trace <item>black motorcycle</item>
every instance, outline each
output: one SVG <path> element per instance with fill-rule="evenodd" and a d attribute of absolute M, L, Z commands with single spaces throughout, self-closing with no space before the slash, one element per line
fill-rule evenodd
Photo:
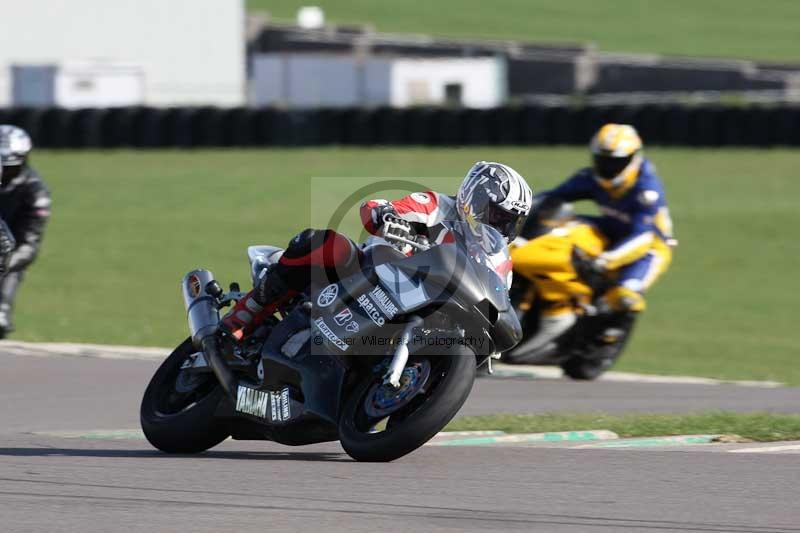
<path fill-rule="evenodd" d="M 391 461 L 415 450 L 437 434 L 456 414 L 470 394 L 478 365 L 491 364 L 490 356 L 509 349 L 521 338 L 521 327 L 508 298 L 506 281 L 494 266 L 509 260 L 504 238 L 491 227 L 457 222 L 442 228 L 452 234 L 451 243 L 430 247 L 425 239 L 385 235 L 366 246 L 362 271 L 326 285 L 314 286 L 239 344 L 222 343 L 218 332 L 219 310 L 241 296 L 235 283 L 226 294 L 207 269 L 188 272 L 182 286 L 191 334 L 160 366 L 145 392 L 140 411 L 142 428 L 151 445 L 171 453 L 198 453 L 227 439 L 270 440 L 291 446 L 339 440 L 347 453 L 358 461 Z M 253 277 L 281 256 L 280 248 L 252 246 L 249 250 Z M 398 249 L 411 247 L 417 252 L 409 256 Z"/>

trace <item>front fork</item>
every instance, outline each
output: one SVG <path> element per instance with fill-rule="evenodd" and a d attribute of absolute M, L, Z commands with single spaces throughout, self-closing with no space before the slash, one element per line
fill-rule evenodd
<path fill-rule="evenodd" d="M 383 384 L 396 389 L 400 389 L 400 378 L 402 375 L 409 358 L 408 344 L 411 340 L 414 328 L 422 324 L 422 319 L 415 314 L 407 324 L 401 336 L 398 346 L 395 351 L 393 357 L 383 378 Z"/>

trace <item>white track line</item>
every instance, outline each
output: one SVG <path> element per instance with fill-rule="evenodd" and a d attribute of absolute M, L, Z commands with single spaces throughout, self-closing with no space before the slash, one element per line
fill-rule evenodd
<path fill-rule="evenodd" d="M 782 383 L 773 381 L 755 381 L 749 380 L 733 381 L 691 376 L 678 376 L 654 375 L 613 371 L 608 371 L 599 378 L 600 381 L 669 384 L 710 385 L 732 384 L 743 386 L 765 388 L 776 388 L 786 386 Z M 526 376 L 537 379 L 559 379 L 563 377 L 563 372 L 559 367 L 524 365 L 512 365 L 500 363 L 494 363 L 495 374 L 500 377 Z"/>
<path fill-rule="evenodd" d="M 0 344 L 0 355 L 52 357 L 60 356 L 75 357 L 88 357 L 108 359 L 125 359 L 158 361 L 163 360 L 172 350 L 168 348 L 124 346 L 68 343 L 38 343 L 3 340 Z M 772 381 L 727 381 L 709 378 L 686 376 L 666 376 L 610 371 L 599 377 L 601 381 L 670 384 L 713 385 L 730 384 L 763 388 L 775 388 L 784 386 L 783 383 Z M 525 377 L 535 379 L 563 379 L 563 371 L 557 367 L 525 365 L 510 365 L 496 362 L 494 366 L 498 377 Z"/>
<path fill-rule="evenodd" d="M 167 357 L 172 350 L 166 348 L 119 346 L 69 343 L 34 343 L 4 340 L 0 342 L 0 354 L 5 355 L 49 357 L 65 356 L 70 357 L 85 357 L 109 359 L 148 360 L 158 361 Z"/>
<path fill-rule="evenodd" d="M 770 453 L 788 451 L 796 450 L 800 450 L 800 444 L 794 444 L 790 445 L 773 446 L 765 447 L 759 447 L 743 448 L 728 450 L 728 453 Z"/>

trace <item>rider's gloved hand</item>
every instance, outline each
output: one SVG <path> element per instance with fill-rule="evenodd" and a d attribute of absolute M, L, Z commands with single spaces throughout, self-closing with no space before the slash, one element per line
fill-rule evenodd
<path fill-rule="evenodd" d="M 384 217 L 388 215 L 392 216 L 397 217 L 397 213 L 394 207 L 390 203 L 385 203 L 385 204 L 374 207 L 371 212 L 372 223 L 377 233 L 381 229 L 384 223 Z"/>
<path fill-rule="evenodd" d="M 385 234 L 393 235 L 409 239 L 415 234 L 410 223 L 394 214 L 388 213 L 384 215 L 383 220 L 384 230 Z"/>
<path fill-rule="evenodd" d="M 414 240 L 415 233 L 411 224 L 407 221 L 391 214 L 385 214 L 383 220 L 383 237 L 392 242 L 394 246 L 403 253 L 408 255 L 412 253 L 413 247 L 409 244 L 402 242 L 407 241 Z"/>
<path fill-rule="evenodd" d="M 591 256 L 581 249 L 577 247 L 573 247 L 571 259 L 573 267 L 579 277 L 591 286 L 598 284 L 605 275 L 606 270 L 605 266 L 605 262 L 600 256 L 596 257 Z"/>
<path fill-rule="evenodd" d="M 591 263 L 592 268 L 597 274 L 604 275 L 608 269 L 607 262 L 606 258 L 601 254 L 592 260 Z"/>

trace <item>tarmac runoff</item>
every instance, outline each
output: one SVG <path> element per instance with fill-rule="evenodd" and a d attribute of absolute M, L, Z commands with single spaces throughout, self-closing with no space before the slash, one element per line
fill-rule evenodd
<path fill-rule="evenodd" d="M 576 431 L 528 434 L 506 434 L 500 431 L 466 432 L 451 432 L 439 433 L 427 446 L 532 447 L 530 448 L 557 447 L 573 449 L 685 449 L 729 451 L 730 447 L 736 448 L 736 453 L 800 453 L 800 443 L 785 442 L 724 444 L 717 442 L 719 435 L 695 435 L 621 439 L 612 432 L 604 430 L 577 430 Z M 5 340 L 0 342 L 0 354 L 17 356 L 54 358 L 59 357 L 73 358 L 159 361 L 168 355 L 170 349 L 64 343 L 31 343 Z M 143 440 L 144 436 L 140 429 L 112 429 L 74 430 L 68 426 L 63 428 L 71 431 L 46 431 L 46 427 L 32 429 L 37 434 L 63 438 L 76 438 L 102 440 Z M 644 375 L 616 372 L 609 372 L 605 381 L 616 381 L 654 383 L 674 383 L 686 385 L 722 385 L 729 382 L 704 378 Z M 545 367 L 533 367 L 502 365 L 495 365 L 496 371 L 494 378 L 549 380 L 562 378 L 560 369 Z M 772 388 L 782 386 L 774 382 L 737 382 L 738 385 Z"/>
<path fill-rule="evenodd" d="M 502 431 L 493 431 L 471 431 L 441 432 L 425 445 L 428 446 L 522 447 L 526 448 L 557 447 L 575 450 L 608 449 L 651 449 L 655 450 L 676 449 L 684 450 L 702 447 L 704 451 L 720 451 L 730 453 L 760 453 L 764 454 L 785 453 L 800 454 L 800 442 L 778 442 L 766 443 L 732 442 L 728 436 L 716 434 L 668 436 L 620 439 L 616 433 L 608 430 L 584 430 L 522 434 L 508 434 Z M 110 429 L 100 430 L 37 432 L 32 433 L 40 436 L 73 439 L 108 440 L 145 440 L 144 434 L 138 429 Z"/>
<path fill-rule="evenodd" d="M 172 350 L 167 348 L 67 343 L 37 343 L 0 340 L 0 354 L 39 357 L 82 357 L 108 359 L 159 361 L 165 359 Z M 636 383 L 716 385 L 731 384 L 747 387 L 772 388 L 784 387 L 784 383 L 773 381 L 752 381 L 748 380 L 730 381 L 691 376 L 670 376 L 608 371 L 597 381 Z M 557 367 L 526 365 L 511 365 L 500 363 L 493 363 L 493 378 L 506 378 L 540 380 L 556 380 L 564 378 L 562 370 Z"/>

